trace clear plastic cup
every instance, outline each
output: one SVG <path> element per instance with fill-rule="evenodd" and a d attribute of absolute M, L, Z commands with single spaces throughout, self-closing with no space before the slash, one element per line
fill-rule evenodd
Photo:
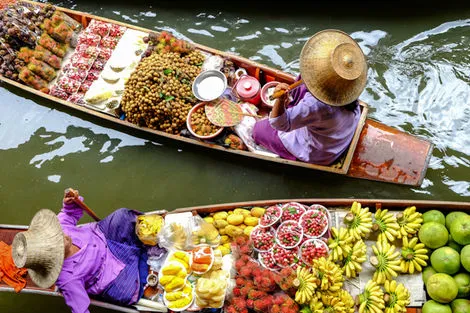
<path fill-rule="evenodd" d="M 296 247 L 292 249 L 286 249 L 276 244 L 271 251 L 274 260 L 277 266 L 281 267 L 282 268 L 293 266 L 293 265 L 298 263 L 299 261 L 299 249 L 300 248 Z"/>
<path fill-rule="evenodd" d="M 264 227 L 269 227 L 273 226 L 280 221 L 282 213 L 281 209 L 279 205 L 275 205 L 267 208 L 262 216 L 259 221 L 259 226 Z"/>
<path fill-rule="evenodd" d="M 290 220 L 299 221 L 299 220 L 301 216 L 306 210 L 305 206 L 299 203 L 295 202 L 291 202 L 284 204 L 281 208 L 282 212 L 281 221 L 286 221 Z"/>
<path fill-rule="evenodd" d="M 295 247 L 299 245 L 302 240 L 303 236 L 303 229 L 297 221 L 292 220 L 288 220 L 281 223 L 276 230 L 276 234 L 275 239 L 277 244 L 286 249 L 290 249 Z"/>
<path fill-rule="evenodd" d="M 319 210 L 308 210 L 301 216 L 299 224 L 302 226 L 304 236 L 308 238 L 320 238 L 325 234 L 328 229 L 329 225 L 328 221 L 328 217 L 323 211 Z"/>
<path fill-rule="evenodd" d="M 254 250 L 258 251 L 259 252 L 263 252 L 270 251 L 273 247 L 275 244 L 275 238 L 276 234 L 275 230 L 271 227 L 267 228 L 261 227 L 259 225 L 254 228 L 253 229 L 250 234 L 250 238 L 252 241 Z"/>
<path fill-rule="evenodd" d="M 302 243 L 299 250 L 301 260 L 307 265 L 311 266 L 313 260 L 322 257 L 327 257 L 329 253 L 329 249 L 327 245 L 323 240 L 319 239 L 310 239 Z"/>

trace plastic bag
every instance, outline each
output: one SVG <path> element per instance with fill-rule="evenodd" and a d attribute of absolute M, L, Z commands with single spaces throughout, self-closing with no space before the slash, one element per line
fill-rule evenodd
<path fill-rule="evenodd" d="M 169 250 L 185 250 L 187 245 L 187 240 L 190 234 L 189 230 L 187 228 L 183 223 L 175 222 L 165 222 L 164 226 L 158 235 L 158 241 L 160 246 L 165 248 Z"/>
<path fill-rule="evenodd" d="M 191 235 L 191 240 L 189 243 L 189 247 L 194 247 L 202 244 L 206 244 L 212 246 L 219 246 L 221 237 L 218 231 L 213 224 L 206 222 L 201 216 L 197 215 L 192 217 L 190 221 L 190 229 L 192 230 Z"/>
<path fill-rule="evenodd" d="M 33 56 L 27 66 L 27 68 L 48 82 L 51 82 L 57 75 L 55 69 L 46 63 L 40 60 L 36 60 Z"/>
<path fill-rule="evenodd" d="M 234 126 L 235 133 L 240 137 L 246 146 L 250 151 L 255 153 L 273 157 L 279 157 L 278 155 L 270 151 L 255 143 L 255 142 L 252 136 L 254 126 L 257 120 L 253 117 L 245 116 L 240 123 Z M 242 107 L 243 112 L 251 114 L 256 114 L 257 110 L 251 104 L 247 103 L 240 103 L 241 109 Z"/>
<path fill-rule="evenodd" d="M 157 238 L 158 234 L 161 230 L 164 224 L 163 216 L 156 214 L 150 214 L 148 215 L 141 215 L 137 216 L 136 221 L 136 233 L 140 241 L 146 245 L 155 246 L 158 242 Z"/>
<path fill-rule="evenodd" d="M 63 59 L 54 54 L 47 49 L 39 45 L 37 45 L 34 51 L 34 57 L 39 60 L 43 61 L 51 66 L 56 69 L 60 69 Z"/>

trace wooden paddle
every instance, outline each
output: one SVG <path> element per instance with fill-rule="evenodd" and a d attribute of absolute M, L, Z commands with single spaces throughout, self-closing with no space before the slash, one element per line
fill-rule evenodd
<path fill-rule="evenodd" d="M 89 215 L 96 221 L 100 221 L 101 219 L 97 216 L 95 212 L 88 207 L 79 197 L 75 197 L 74 200 L 74 202 L 78 205 Z M 69 188 L 68 187 L 65 191 L 66 194 L 72 192 L 73 194 L 73 189 Z"/>
<path fill-rule="evenodd" d="M 303 83 L 303 80 L 301 79 L 297 81 L 289 86 L 287 90 L 279 90 L 272 94 L 269 98 L 271 100 L 277 99 L 278 98 L 284 94 L 284 93 L 292 90 L 299 86 Z"/>

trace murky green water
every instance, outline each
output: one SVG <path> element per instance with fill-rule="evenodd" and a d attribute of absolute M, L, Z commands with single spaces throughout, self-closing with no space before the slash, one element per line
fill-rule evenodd
<path fill-rule="evenodd" d="M 433 14 L 419 10 L 352 10 L 348 16 L 346 7 L 342 11 L 306 9 L 298 15 L 286 12 L 264 11 L 260 9 L 239 11 L 232 8 L 198 7 L 194 4 L 187 8 L 144 4 L 134 1 L 122 4 L 63 1 L 60 5 L 156 30 L 167 30 L 204 45 L 242 55 L 256 61 L 296 74 L 299 69 L 298 55 L 305 41 L 314 33 L 325 28 L 338 28 L 350 33 L 361 45 L 368 56 L 370 66 L 368 85 L 361 98 L 370 105 L 370 117 L 397 128 L 431 140 L 435 147 L 425 181 L 420 187 L 408 187 L 348 178 L 337 175 L 280 166 L 214 152 L 123 129 L 84 114 L 70 110 L 4 85 L 0 89 L 0 204 L 2 215 L 0 223 L 28 224 L 35 210 L 44 207 L 56 210 L 60 207 L 63 190 L 69 186 L 79 189 L 88 205 L 103 217 L 119 207 L 147 210 L 260 199 L 319 197 L 428 199 L 470 201 L 470 57 L 467 50 L 470 43 L 470 9 L 439 9 Z M 61 299 L 49 299 L 41 296 L 2 294 L 0 298 L 0 312 L 69 312 Z M 106 312 L 94 308 L 91 312 Z"/>

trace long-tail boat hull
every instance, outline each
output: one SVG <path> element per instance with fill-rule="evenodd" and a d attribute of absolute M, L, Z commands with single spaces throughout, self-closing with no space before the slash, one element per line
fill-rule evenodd
<path fill-rule="evenodd" d="M 169 211 L 161 210 L 146 213 L 156 213 L 160 215 L 188 212 L 195 214 L 199 214 L 203 216 L 215 212 L 233 210 L 237 208 L 268 207 L 277 204 L 282 204 L 290 202 L 297 202 L 307 206 L 314 204 L 319 204 L 333 210 L 350 208 L 353 201 L 360 202 L 363 207 L 369 207 L 372 212 L 379 208 L 395 211 L 403 210 L 410 206 L 416 206 L 418 211 L 422 212 L 435 209 L 447 213 L 453 211 L 461 211 L 470 213 L 470 202 L 431 201 L 421 200 L 404 200 L 382 199 L 275 199 L 271 200 L 228 203 L 180 208 Z M 15 234 L 26 230 L 28 226 L 8 225 L 0 225 L 0 240 L 7 244 L 11 244 Z M 55 286 L 47 289 L 37 287 L 28 277 L 26 287 L 20 292 L 54 296 L 62 296 Z M 103 307 L 116 311 L 137 313 L 138 311 L 132 307 L 124 307 L 113 304 L 95 300 L 92 300 L 92 305 Z M 9 292 L 14 292 L 14 289 L 5 283 L 0 281 L 0 291 Z M 421 313 L 421 307 L 407 307 L 407 313 Z"/>
<path fill-rule="evenodd" d="M 204 147 L 209 149 L 292 166 L 344 175 L 349 177 L 400 184 L 415 186 L 421 185 L 426 173 L 433 148 L 433 144 L 427 140 L 404 132 L 368 118 L 368 105 L 360 100 L 362 112 L 360 121 L 349 148 L 339 162 L 330 166 L 319 165 L 273 157 L 246 151 L 232 149 L 209 142 L 168 133 L 140 126 L 96 110 L 75 104 L 44 93 L 0 75 L 0 80 L 69 108 L 83 112 L 128 128 L 136 129 L 143 132 L 187 143 Z M 195 48 L 231 60 L 237 66 L 245 68 L 248 74 L 266 82 L 274 80 L 291 84 L 295 79 L 294 75 L 279 70 L 250 60 L 246 58 L 195 43 Z M 73 10 L 57 7 L 57 9 L 69 15 L 86 27 L 90 21 L 94 19 L 124 26 L 128 28 L 150 33 L 151 30 Z M 45 4 L 31 1 L 22 1 L 41 5 Z"/>

